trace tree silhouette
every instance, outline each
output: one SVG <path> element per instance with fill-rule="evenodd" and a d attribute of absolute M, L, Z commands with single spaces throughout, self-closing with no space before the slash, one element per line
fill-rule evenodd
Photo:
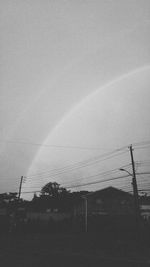
<path fill-rule="evenodd" d="M 48 183 L 42 187 L 41 192 L 42 195 L 46 195 L 51 197 L 58 198 L 58 197 L 68 195 L 66 194 L 70 192 L 65 189 L 66 188 L 60 187 L 60 185 L 56 182 L 50 182 Z"/>

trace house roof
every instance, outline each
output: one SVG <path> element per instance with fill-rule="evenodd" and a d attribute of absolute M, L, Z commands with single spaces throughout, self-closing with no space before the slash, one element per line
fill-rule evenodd
<path fill-rule="evenodd" d="M 122 197 L 123 196 L 127 198 L 133 198 L 133 195 L 120 189 L 110 186 L 109 187 L 95 191 L 96 192 L 91 192 L 83 196 L 85 198 L 89 198 L 95 196 L 108 197 L 112 198 L 110 197 L 117 197 L 115 196 L 120 197 L 118 196 Z"/>

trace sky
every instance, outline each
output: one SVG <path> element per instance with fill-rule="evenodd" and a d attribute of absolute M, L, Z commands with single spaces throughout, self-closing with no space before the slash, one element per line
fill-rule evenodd
<path fill-rule="evenodd" d="M 0 68 L 1 81 L 0 86 L 0 192 L 8 192 L 18 190 L 21 175 L 28 177 L 23 187 L 23 191 L 38 190 L 46 182 L 55 180 L 65 185 L 81 185 L 84 181 L 93 182 L 97 179 L 104 179 L 100 176 L 94 176 L 101 172 L 106 172 L 130 163 L 130 157 L 128 147 L 126 153 L 114 159 L 73 170 L 63 169 L 69 166 L 81 162 L 89 160 L 130 144 L 135 144 L 135 152 L 136 161 L 143 161 L 143 165 L 138 165 L 138 170 L 148 171 L 148 161 L 150 161 L 150 153 L 148 144 L 139 149 L 140 143 L 150 141 L 150 107 L 149 103 L 150 93 L 150 0 L 93 0 L 59 0 L 55 1 L 49 0 L 34 0 L 18 1 L 0 0 L 1 9 L 0 24 L 1 39 L 0 50 L 1 63 Z M 103 184 L 98 184 L 87 187 L 89 190 L 98 188 Z M 148 186 L 148 179 L 144 176 L 145 185 Z M 86 189 L 82 186 L 77 189 Z M 127 182 L 122 180 L 122 185 Z"/>

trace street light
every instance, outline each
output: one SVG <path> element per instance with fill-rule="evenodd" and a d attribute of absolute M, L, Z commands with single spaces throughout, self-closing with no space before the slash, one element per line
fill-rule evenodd
<path fill-rule="evenodd" d="M 130 173 L 130 172 L 123 168 L 118 169 L 121 171 L 123 171 L 129 174 L 129 176 L 132 176 L 132 183 L 130 184 L 134 185 L 133 180 L 134 179 L 133 174 Z M 133 190 L 134 192 L 134 187 Z"/>
<path fill-rule="evenodd" d="M 135 193 L 135 188 L 134 187 L 136 183 L 136 190 L 137 188 L 136 177 L 128 171 L 126 169 L 122 168 L 118 169 L 121 171 L 123 171 L 129 174 L 129 176 L 132 176 L 132 180 L 133 190 Z M 138 189 L 137 192 L 138 194 Z M 138 195 L 137 194 L 137 196 L 138 196 Z"/>
<path fill-rule="evenodd" d="M 133 175 L 129 172 L 123 168 L 121 168 L 118 170 L 126 172 L 131 176 L 133 177 Z"/>

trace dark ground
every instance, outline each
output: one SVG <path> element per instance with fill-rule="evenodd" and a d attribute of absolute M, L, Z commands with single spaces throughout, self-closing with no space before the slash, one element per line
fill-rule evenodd
<path fill-rule="evenodd" d="M 18 234 L 14 233 L 8 234 L 1 234 L 0 241 L 0 266 L 3 267 L 11 266 L 18 267 L 55 267 L 59 266 L 72 267 L 107 267 L 111 266 L 120 267 L 145 267 L 150 266 L 150 249 L 147 244 L 133 240 L 127 240 L 124 238 L 120 241 L 114 236 L 105 237 L 105 235 L 93 233 L 88 234 L 84 233 L 73 233 L 75 234 L 67 233 L 66 234 L 60 233 L 40 233 L 42 234 L 36 233 L 32 234 L 27 233 Z"/>

